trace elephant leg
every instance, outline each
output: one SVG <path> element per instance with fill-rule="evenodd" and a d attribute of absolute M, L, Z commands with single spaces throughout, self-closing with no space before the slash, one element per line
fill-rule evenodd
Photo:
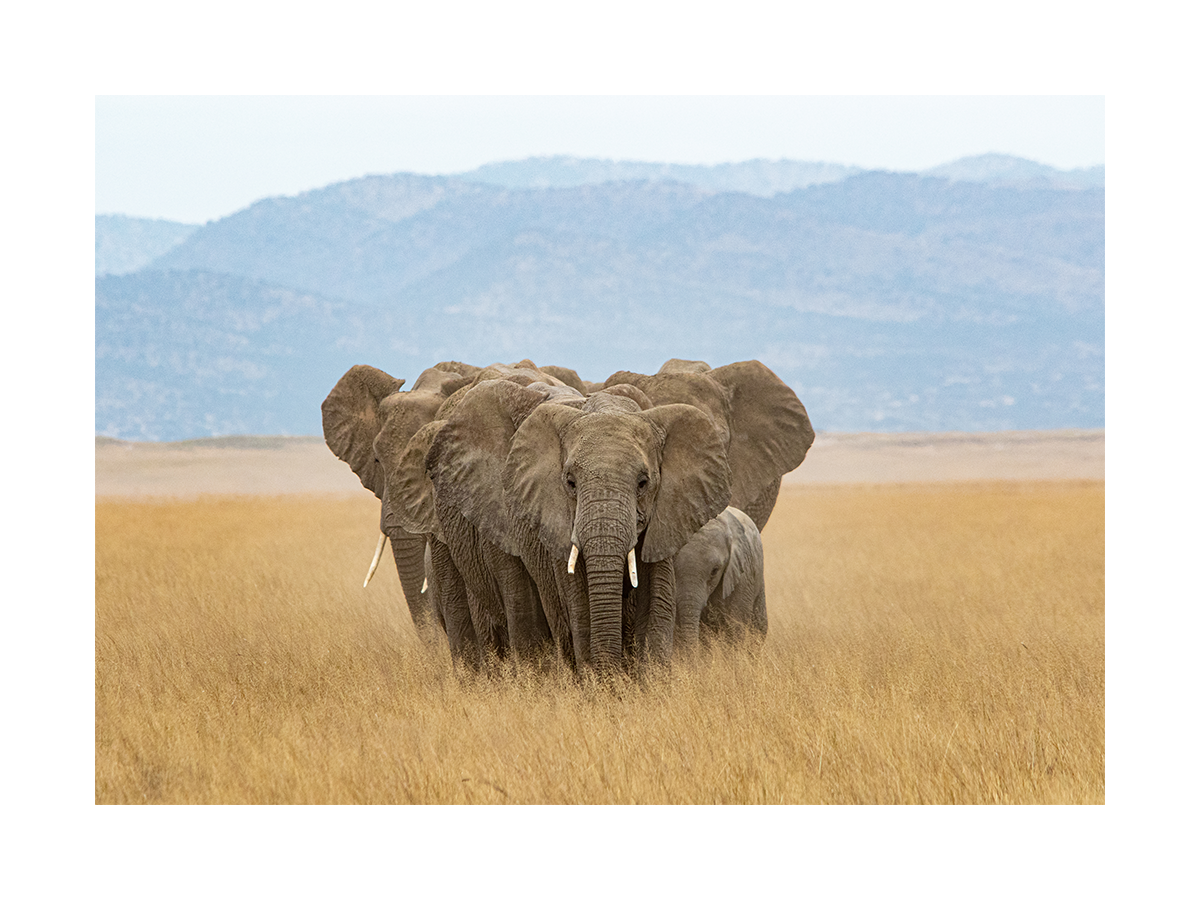
<path fill-rule="evenodd" d="M 645 638 L 645 653 L 650 661 L 662 663 L 670 660 L 674 642 L 674 630 L 676 618 L 676 584 L 673 558 L 669 558 L 650 565 L 649 606 Z"/>
<path fill-rule="evenodd" d="M 431 564 L 436 582 L 436 596 L 439 613 L 445 628 L 450 647 L 452 659 L 457 663 L 465 665 L 472 671 L 478 671 L 481 662 L 479 643 L 472 623 L 465 585 L 450 555 L 449 547 L 438 539 L 431 539 Z"/>
<path fill-rule="evenodd" d="M 670 558 L 657 563 L 641 563 L 639 567 L 639 586 L 630 592 L 631 602 L 627 603 L 626 617 L 632 619 L 632 640 L 626 641 L 626 653 L 640 661 L 666 662 L 670 659 L 674 643 L 676 608 L 676 592 L 674 560 Z"/>
<path fill-rule="evenodd" d="M 549 628 L 535 585 L 521 560 L 505 552 L 486 540 L 483 544 L 486 561 L 499 590 L 504 605 L 509 645 L 514 653 L 525 658 L 535 658 L 543 655 L 549 646 L 551 637 Z"/>
<path fill-rule="evenodd" d="M 567 614 L 572 654 L 577 670 L 587 666 L 591 660 L 590 623 L 590 612 L 587 589 L 586 561 L 581 556 L 577 561 L 574 574 L 568 573 L 565 560 L 550 560 L 554 577 Z"/>
<path fill-rule="evenodd" d="M 418 635 L 426 646 L 434 646 L 437 642 L 436 625 L 428 591 L 421 593 L 426 581 L 425 556 L 427 541 L 426 536 L 403 533 L 393 533 L 389 539 L 405 599 Z"/>
<path fill-rule="evenodd" d="M 651 602 L 649 586 L 645 579 L 647 574 L 644 563 L 641 570 L 641 587 L 633 589 L 632 584 L 625 585 L 622 601 L 622 650 L 625 661 L 642 658 L 644 650 Z"/>
<path fill-rule="evenodd" d="M 756 578 L 752 583 L 754 587 L 753 595 L 749 603 L 748 623 L 752 633 L 757 635 L 761 638 L 765 638 L 768 629 L 767 614 L 765 599 L 765 584 L 764 573 L 760 567 Z"/>
<path fill-rule="evenodd" d="M 699 646 L 701 616 L 709 597 L 709 591 L 702 572 L 694 571 L 681 571 L 677 558 L 675 601 L 676 612 L 674 636 L 676 649 L 689 653 Z"/>
<path fill-rule="evenodd" d="M 482 658 L 488 660 L 505 658 L 508 654 L 509 638 L 507 623 L 501 591 L 488 564 L 482 540 L 476 528 L 455 509 L 444 504 L 439 504 L 438 515 L 450 554 L 465 587 L 469 611 Z"/>
<path fill-rule="evenodd" d="M 522 558 L 535 585 L 542 610 L 555 646 L 564 661 L 574 669 L 576 662 L 570 616 L 568 612 L 567 597 L 560 588 L 554 562 L 541 544 L 535 540 Z"/>

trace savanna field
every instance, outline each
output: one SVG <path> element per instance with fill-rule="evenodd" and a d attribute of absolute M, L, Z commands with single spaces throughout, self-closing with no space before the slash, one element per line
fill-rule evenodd
<path fill-rule="evenodd" d="M 384 563 L 367 590 L 360 585 L 377 536 L 378 502 L 371 495 L 229 496 L 186 501 L 96 500 L 96 803 L 701 803 L 1104 803 L 1105 797 L 1104 483 L 1096 480 L 786 487 L 764 533 L 769 634 L 761 648 L 718 646 L 640 679 L 602 687 L 579 683 L 566 671 L 467 679 L 454 674 L 445 648 L 431 654 L 417 639 L 393 568 Z"/>

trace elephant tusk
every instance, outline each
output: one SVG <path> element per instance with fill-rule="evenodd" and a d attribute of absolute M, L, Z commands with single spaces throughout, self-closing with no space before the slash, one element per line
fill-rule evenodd
<path fill-rule="evenodd" d="M 627 558 L 628 560 L 628 567 L 631 583 L 634 588 L 638 587 L 637 567 L 636 569 L 635 552 L 636 548 L 630 550 Z"/>
<path fill-rule="evenodd" d="M 363 583 L 363 587 L 366 588 L 375 572 L 381 557 L 385 542 L 387 539 L 385 534 L 381 533 L 368 573 Z"/>
<path fill-rule="evenodd" d="M 568 574 L 574 574 L 576 561 L 578 557 L 579 549 L 577 545 L 573 543 L 567 566 Z"/>
<path fill-rule="evenodd" d="M 421 595 L 425 593 L 428 587 L 428 581 L 427 576 L 423 581 L 423 583 L 420 591 Z"/>

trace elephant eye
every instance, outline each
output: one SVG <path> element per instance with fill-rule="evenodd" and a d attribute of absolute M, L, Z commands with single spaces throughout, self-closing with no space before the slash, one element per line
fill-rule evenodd
<path fill-rule="evenodd" d="M 637 483 L 637 490 L 639 494 L 643 493 L 648 486 L 649 482 L 648 475 L 644 473 L 639 476 Z"/>
<path fill-rule="evenodd" d="M 574 495 L 576 488 L 576 483 L 573 474 L 568 473 L 565 478 L 565 481 L 568 492 L 572 495 Z"/>

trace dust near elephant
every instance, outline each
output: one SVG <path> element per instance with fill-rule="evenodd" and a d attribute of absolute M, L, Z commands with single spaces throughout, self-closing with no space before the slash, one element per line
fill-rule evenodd
<path fill-rule="evenodd" d="M 728 637 L 736 640 L 750 633 L 764 638 L 767 632 L 767 620 L 762 541 L 758 528 L 743 511 L 728 507 L 694 535 L 675 557 L 676 609 L 675 649 L 687 652 L 695 648 L 703 637 Z"/>

